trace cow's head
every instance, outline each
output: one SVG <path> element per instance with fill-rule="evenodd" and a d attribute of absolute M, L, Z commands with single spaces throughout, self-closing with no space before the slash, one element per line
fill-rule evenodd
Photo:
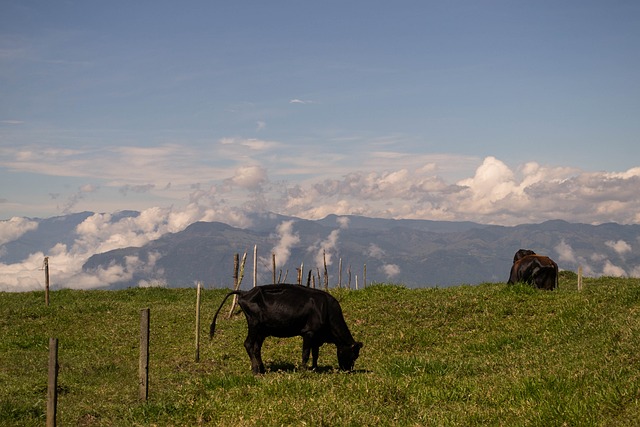
<path fill-rule="evenodd" d="M 337 347 L 337 354 L 339 365 L 341 370 L 349 371 L 353 369 L 354 364 L 356 360 L 359 356 L 359 351 L 363 346 L 363 342 L 356 342 L 351 345 Z"/>
<path fill-rule="evenodd" d="M 532 255 L 537 255 L 534 251 L 526 249 L 519 249 L 515 254 L 513 259 L 513 263 L 515 263 L 520 259 L 524 258 L 525 256 Z"/>

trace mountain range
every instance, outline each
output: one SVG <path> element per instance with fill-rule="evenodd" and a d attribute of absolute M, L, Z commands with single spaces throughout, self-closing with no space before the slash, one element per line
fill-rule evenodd
<path fill-rule="evenodd" d="M 101 271 L 118 266 L 130 269 L 131 274 L 122 276 L 122 280 L 106 282 L 104 288 L 111 289 L 152 284 L 173 287 L 188 287 L 199 281 L 210 287 L 227 287 L 232 285 L 235 254 L 248 254 L 243 287 L 251 286 L 254 245 L 258 254 L 257 266 L 259 284 L 272 282 L 272 253 L 276 259 L 276 275 L 284 281 L 296 282 L 298 269 L 302 266 L 305 283 L 310 269 L 317 281 L 326 261 L 330 286 L 356 286 L 356 279 L 363 286 L 366 267 L 366 282 L 403 284 L 409 287 L 446 287 L 456 285 L 507 281 L 514 253 L 522 247 L 554 258 L 561 270 L 576 271 L 581 265 L 586 276 L 640 276 L 640 225 L 624 225 L 613 223 L 590 225 L 557 220 L 513 226 L 486 225 L 478 223 L 376 218 L 331 215 L 319 220 L 309 220 L 270 213 L 255 213 L 250 216 L 252 226 L 239 228 L 220 222 L 195 222 L 178 232 L 166 234 L 141 246 L 131 246 L 91 255 L 83 262 L 82 271 L 85 275 L 100 275 Z M 76 214 L 46 219 L 35 219 L 39 227 L 25 233 L 17 239 L 0 246 L 0 263 L 7 265 L 19 262 L 35 252 L 46 253 L 59 243 L 70 246 L 79 238 L 77 226 L 93 213 L 84 212 Z M 112 215 L 111 222 L 140 215 L 132 210 Z"/>

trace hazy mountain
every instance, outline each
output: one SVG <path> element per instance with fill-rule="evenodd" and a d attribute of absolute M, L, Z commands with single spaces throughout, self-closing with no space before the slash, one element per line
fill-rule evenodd
<path fill-rule="evenodd" d="M 357 275 L 361 285 L 366 263 L 367 281 L 401 283 L 411 287 L 440 286 L 506 281 L 514 254 L 520 247 L 553 257 L 562 269 L 575 271 L 582 264 L 586 276 L 621 275 L 640 276 L 640 226 L 613 224 L 591 225 L 554 221 L 510 227 L 485 225 L 475 223 L 417 220 L 401 220 L 331 215 L 321 220 L 313 221 L 268 213 L 251 215 L 252 226 L 240 229 L 220 222 L 195 222 L 180 232 L 167 234 L 140 247 L 129 247 L 96 254 L 87 258 L 82 267 L 84 276 L 102 277 L 105 271 L 114 270 L 129 271 L 117 280 L 109 280 L 105 287 L 117 288 L 147 284 L 160 284 L 173 287 L 192 286 L 198 280 L 207 286 L 226 287 L 232 283 L 234 254 L 248 252 L 244 283 L 246 288 L 252 282 L 253 248 L 257 244 L 259 284 L 272 281 L 272 253 L 276 253 L 277 275 L 286 275 L 289 282 L 296 281 L 296 269 L 303 265 L 305 277 L 310 268 L 317 276 L 317 267 L 322 268 L 323 250 L 326 255 L 331 286 L 336 286 L 339 279 L 339 260 L 342 259 L 342 286 L 347 285 L 351 270 L 351 287 L 355 286 Z M 7 264 L 17 262 L 35 251 L 46 252 L 58 243 L 71 245 L 78 236 L 74 228 L 92 213 L 84 213 L 38 221 L 39 227 L 0 247 L 0 263 Z M 137 212 L 125 212 L 113 216 L 112 221 L 127 217 L 135 217 Z"/>
<path fill-rule="evenodd" d="M 362 284 L 364 267 L 366 263 L 368 281 L 402 283 L 410 287 L 431 286 L 446 286 L 507 280 L 514 252 L 521 248 L 529 248 L 556 259 L 562 269 L 576 270 L 579 264 L 585 266 L 585 274 L 616 275 L 616 267 L 629 274 L 640 266 L 639 252 L 629 247 L 637 247 L 640 227 L 611 224 L 596 226 L 555 221 L 511 227 L 433 221 L 376 219 L 350 216 L 348 224 L 341 223 L 334 215 L 318 221 L 311 221 L 280 216 L 254 217 L 254 226 L 246 229 L 235 228 L 221 223 L 195 223 L 178 233 L 167 235 L 142 247 L 116 250 L 92 256 L 82 268 L 87 271 L 122 261 L 125 256 L 135 256 L 146 262 L 155 256 L 156 271 L 162 271 L 168 286 L 191 286 L 196 280 L 214 286 L 227 286 L 231 283 L 234 254 L 248 252 L 245 282 L 251 279 L 253 246 L 258 246 L 260 284 L 272 281 L 271 253 L 275 250 L 278 263 L 284 261 L 281 251 L 285 247 L 290 252 L 283 266 L 277 268 L 277 275 L 288 273 L 288 281 L 296 280 L 296 269 L 303 263 L 305 273 L 321 265 L 323 247 L 327 256 L 331 286 L 336 285 L 339 279 L 339 259 L 342 259 L 342 285 L 347 283 L 349 266 L 351 270 L 351 285 L 355 286 L 356 274 Z M 285 221 L 293 221 L 287 235 L 275 229 Z M 134 285 L 143 275 L 138 275 L 130 282 L 121 285 Z M 283 244 L 287 239 L 296 243 Z"/>

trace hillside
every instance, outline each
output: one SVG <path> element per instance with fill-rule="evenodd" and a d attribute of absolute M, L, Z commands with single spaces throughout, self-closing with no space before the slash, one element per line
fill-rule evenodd
<path fill-rule="evenodd" d="M 203 340 L 200 363 L 194 361 L 195 290 L 154 288 L 113 291 L 53 291 L 50 306 L 45 308 L 43 292 L 0 293 L 0 425 L 41 426 L 44 421 L 49 336 L 59 338 L 59 425 L 107 426 L 166 425 L 184 426 L 203 425 L 434 425 L 542 425 L 637 425 L 640 408 L 640 279 L 586 279 L 584 291 L 576 291 L 574 275 L 563 273 L 558 291 L 546 292 L 523 286 L 507 286 L 501 283 L 422 290 L 380 284 L 361 290 L 331 290 L 342 306 L 348 324 L 355 338 L 365 343 L 352 374 L 339 373 L 334 345 L 321 347 L 318 373 L 299 370 L 301 339 L 267 339 L 262 353 L 269 373 L 254 378 L 243 345 L 247 327 L 243 316 L 219 317 L 213 341 Z M 150 399 L 146 404 L 137 400 L 138 349 L 140 308 L 151 309 Z M 203 292 L 201 335 L 205 338 L 212 315 L 227 291 L 210 289 Z"/>
<path fill-rule="evenodd" d="M 248 252 L 247 271 L 253 267 L 253 247 L 258 247 L 258 284 L 272 281 L 272 253 L 276 253 L 277 271 L 291 281 L 296 281 L 296 269 L 303 265 L 305 271 L 323 269 L 322 256 L 326 254 L 329 282 L 333 286 L 338 284 L 342 273 L 342 285 L 347 286 L 351 270 L 351 287 L 355 286 L 356 277 L 363 283 L 365 264 L 369 283 L 401 283 L 409 287 L 439 287 L 507 281 L 514 253 L 522 247 L 553 257 L 561 269 L 575 272 L 581 265 L 585 276 L 640 277 L 640 226 L 615 224 L 590 225 L 556 221 L 507 227 L 464 222 L 374 218 L 330 215 L 323 219 L 314 221 L 268 213 L 254 213 L 247 216 L 250 223 L 241 228 L 218 222 L 196 222 L 174 232 L 166 232 L 166 224 L 150 223 L 137 212 L 126 211 L 110 215 L 84 213 L 52 218 L 31 220 L 37 227 L 0 246 L 0 290 L 35 290 L 44 288 L 43 275 L 38 273 L 44 256 L 50 256 L 52 287 L 119 289 L 138 286 L 193 287 L 197 281 L 211 287 L 231 286 L 234 254 Z"/>
<path fill-rule="evenodd" d="M 342 226 L 335 215 L 319 221 L 312 221 L 282 217 L 263 222 L 255 220 L 255 227 L 243 229 L 213 222 L 192 224 L 183 231 L 166 235 L 142 247 L 120 249 L 92 256 L 83 266 L 85 273 L 94 274 L 115 264 L 125 266 L 127 256 L 147 264 L 153 260 L 153 269 L 141 269 L 128 281 L 114 284 L 115 287 L 135 286 L 141 280 L 155 280 L 171 287 L 192 286 L 197 281 L 219 287 L 229 286 L 231 279 L 234 254 L 248 252 L 250 266 L 254 244 L 259 248 L 259 283 L 270 282 L 272 274 L 270 256 L 273 251 L 280 252 L 286 246 L 286 260 L 279 259 L 278 270 L 289 274 L 289 281 L 295 280 L 297 269 L 302 263 L 307 269 L 321 267 L 322 250 L 327 254 L 330 284 L 337 284 L 339 279 L 339 259 L 343 260 L 342 278 L 345 284 L 349 266 L 352 271 L 352 287 L 357 274 L 362 282 L 364 266 L 367 265 L 367 281 L 402 283 L 409 287 L 448 286 L 507 281 L 514 253 L 521 248 L 533 249 L 540 254 L 547 254 L 557 261 L 561 269 L 575 271 L 581 265 L 588 276 L 637 274 L 640 269 L 640 252 L 632 249 L 640 237 L 640 226 L 611 224 L 596 226 L 555 221 L 511 227 L 493 226 L 470 223 L 441 222 L 418 220 L 390 220 L 348 216 L 348 226 Z M 292 221 L 287 233 L 278 232 L 278 226 L 284 221 Z M 628 250 L 621 252 L 614 245 L 623 243 Z M 150 277 L 150 270 L 160 274 Z"/>

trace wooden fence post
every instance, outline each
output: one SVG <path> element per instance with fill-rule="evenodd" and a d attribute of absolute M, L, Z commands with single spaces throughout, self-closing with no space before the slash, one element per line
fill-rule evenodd
<path fill-rule="evenodd" d="M 238 283 L 239 271 L 239 255 L 237 252 L 234 256 L 234 264 L 233 277 L 233 281 L 234 289 L 235 289 Z"/>
<path fill-rule="evenodd" d="M 580 292 L 583 288 L 582 268 L 582 267 L 583 266 L 579 266 L 578 269 L 578 289 Z"/>
<path fill-rule="evenodd" d="M 57 407 L 57 381 L 59 365 L 58 364 L 58 342 L 57 338 L 49 338 L 49 352 L 48 375 L 47 405 L 46 422 L 46 427 L 56 427 Z"/>
<path fill-rule="evenodd" d="M 238 290 L 240 286 L 244 277 L 245 266 L 247 257 L 247 252 L 244 252 L 242 260 L 240 264 L 239 270 L 238 281 Z"/>
<path fill-rule="evenodd" d="M 200 358 L 200 312 L 201 290 L 201 283 L 199 282 L 197 283 L 196 304 L 196 328 L 195 335 L 195 362 L 199 362 Z"/>
<path fill-rule="evenodd" d="M 150 308 L 141 309 L 140 334 L 140 347 L 139 370 L 139 398 L 146 401 L 148 397 L 149 359 L 149 348 L 150 314 Z"/>
<path fill-rule="evenodd" d="M 363 270 L 363 289 L 366 288 L 367 280 L 367 267 L 365 262 Z"/>
<path fill-rule="evenodd" d="M 239 254 L 235 254 L 234 267 L 234 290 L 238 290 L 240 288 L 244 275 L 244 271 L 247 255 L 247 253 L 245 252 L 242 259 L 242 262 L 239 266 Z M 232 305 L 227 318 L 230 319 L 237 304 L 238 299 L 238 295 L 234 295 Z"/>
<path fill-rule="evenodd" d="M 275 253 L 272 253 L 272 266 L 273 274 L 272 283 L 277 283 L 276 280 L 276 257 Z"/>
<path fill-rule="evenodd" d="M 45 257 L 44 260 L 45 283 L 45 302 L 46 306 L 49 306 L 50 302 L 49 290 L 50 286 L 49 264 L 49 257 Z"/>
<path fill-rule="evenodd" d="M 339 266 L 338 283 L 338 287 L 341 288 L 342 288 L 342 258 L 340 258 L 339 261 Z"/>
<path fill-rule="evenodd" d="M 326 253 L 324 249 L 323 251 L 323 256 L 324 276 L 324 290 L 327 291 L 328 289 L 328 273 L 326 259 Z"/>
<path fill-rule="evenodd" d="M 238 282 L 239 274 L 239 255 L 237 252 L 234 256 L 234 260 L 233 281 L 233 290 L 237 290 L 239 286 L 239 280 Z M 232 315 L 236 305 L 238 296 L 234 295 L 233 301 L 229 312 L 227 318 L 230 319 Z"/>
<path fill-rule="evenodd" d="M 253 287 L 256 287 L 257 285 L 257 245 L 258 244 L 254 245 L 253 262 Z"/>

